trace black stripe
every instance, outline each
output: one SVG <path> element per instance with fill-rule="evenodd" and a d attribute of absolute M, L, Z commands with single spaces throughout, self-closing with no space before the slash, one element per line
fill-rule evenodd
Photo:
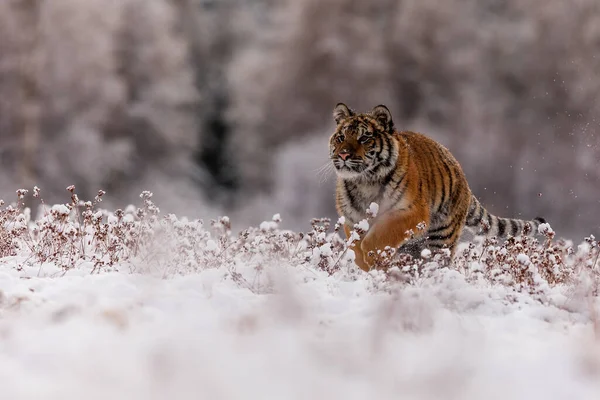
<path fill-rule="evenodd" d="M 438 189 L 437 181 L 434 174 L 433 178 L 434 182 L 433 183 L 436 190 L 434 193 L 432 193 L 433 204 L 434 206 L 437 199 L 437 193 L 442 192 L 442 193 L 439 197 L 439 202 L 437 210 L 439 210 L 443 202 L 445 196 L 445 192 L 444 175 L 440 167 L 439 157 L 439 153 L 436 148 L 430 148 L 431 162 L 436 171 L 440 179 L 440 184 Z"/>
<path fill-rule="evenodd" d="M 444 179 L 443 179 L 445 175 L 449 174 L 449 169 L 448 167 L 441 151 L 439 148 L 436 147 L 431 151 L 435 150 L 435 154 L 433 155 L 434 161 L 438 161 L 435 164 L 436 167 L 442 180 L 443 189 L 445 193 L 445 190 Z M 446 174 L 443 172 L 441 167 L 442 165 L 444 170 L 445 170 Z"/>
<path fill-rule="evenodd" d="M 460 193 L 464 190 L 465 191 L 469 191 L 468 184 L 465 189 L 463 189 L 464 185 L 463 181 L 459 179 L 456 179 L 456 173 L 455 175 L 454 173 L 450 175 L 449 184 L 449 192 L 448 201 L 450 201 L 454 198 L 455 194 Z"/>
<path fill-rule="evenodd" d="M 474 196 L 472 196 L 467 216 L 467 220 L 471 220 L 472 219 L 477 208 L 477 203 L 478 203 Z"/>
<path fill-rule="evenodd" d="M 385 138 L 386 137 L 379 136 L 380 142 L 380 147 L 375 156 L 376 163 L 375 167 L 372 171 L 371 175 L 375 175 L 383 168 L 388 168 L 392 166 L 390 161 L 391 155 L 389 148 L 389 143 L 387 143 L 389 139 Z M 382 154 L 386 151 L 386 147 L 383 142 L 386 142 L 387 146 L 387 156 L 383 158 Z"/>
<path fill-rule="evenodd" d="M 486 212 L 485 208 L 481 205 L 481 204 L 477 199 L 477 204 L 476 209 L 469 225 L 472 226 L 476 226 L 480 225 L 480 224 L 483 219 Z"/>
<path fill-rule="evenodd" d="M 518 225 L 515 220 L 511 219 L 510 218 L 511 230 L 511 235 L 513 236 L 517 236 L 518 230 Z"/>
<path fill-rule="evenodd" d="M 398 201 L 394 197 L 396 190 L 395 170 L 392 170 L 389 174 L 385 176 L 379 191 L 379 196 L 385 196 L 386 191 L 393 201 Z M 402 175 L 401 180 L 404 179 Z"/>
<path fill-rule="evenodd" d="M 446 190 L 446 186 L 444 177 L 442 175 L 442 181 L 441 186 L 442 184 L 441 191 L 441 195 L 439 199 L 439 203 L 437 209 L 438 212 L 442 209 L 445 204 L 447 196 Z"/>
<path fill-rule="evenodd" d="M 488 212 L 487 217 L 489 218 L 487 218 L 489 226 L 490 231 L 491 231 L 493 224 L 493 220 L 494 218 L 491 213 Z"/>
<path fill-rule="evenodd" d="M 379 136 L 381 140 L 381 146 L 382 150 L 385 148 L 389 149 L 388 150 L 392 148 L 391 138 L 387 135 L 383 134 L 384 135 L 379 135 Z"/>
<path fill-rule="evenodd" d="M 435 166 L 435 161 L 431 147 L 426 146 L 423 152 L 423 156 L 425 160 L 425 164 L 427 167 L 427 171 L 425 171 L 425 175 L 428 179 L 429 184 L 428 186 L 430 191 L 429 195 L 430 201 L 430 208 L 432 208 L 435 203 L 436 194 L 438 190 L 437 185 L 435 173 L 433 168 L 438 166 Z"/>
<path fill-rule="evenodd" d="M 447 243 L 427 243 L 427 247 L 434 249 L 441 249 L 445 247 L 443 246 L 449 244 Z M 448 247 L 450 247 L 449 245 Z"/>
<path fill-rule="evenodd" d="M 379 197 L 382 197 L 384 194 L 388 186 L 392 180 L 395 172 L 394 170 L 391 170 L 384 178 L 381 184 L 379 192 Z"/>
<path fill-rule="evenodd" d="M 408 186 L 405 182 L 404 185 L 399 191 L 396 191 L 397 195 L 392 197 L 392 201 L 397 202 L 401 200 L 403 196 L 407 189 Z M 401 181 L 402 182 L 404 179 L 401 180 Z M 396 188 L 397 189 L 399 186 Z"/>
<path fill-rule="evenodd" d="M 380 148 L 377 154 L 379 158 L 383 152 L 387 150 L 388 152 L 387 160 L 389 161 L 390 155 L 391 155 L 389 149 L 390 149 L 390 145 L 389 138 L 388 138 L 384 135 L 379 135 L 380 141 Z"/>
<path fill-rule="evenodd" d="M 395 191 L 403 182 L 407 174 L 407 172 L 403 172 L 400 176 L 400 179 L 396 182 L 395 178 L 392 182 L 392 186 Z"/>
<path fill-rule="evenodd" d="M 477 223 L 480 223 L 483 219 L 487 212 L 484 207 L 480 204 L 479 203 L 479 208 L 477 217 L 476 218 Z"/>
<path fill-rule="evenodd" d="M 382 183 L 382 189 L 385 189 L 392 181 L 395 174 L 395 170 L 391 170 L 384 178 L 381 183 Z"/>
<path fill-rule="evenodd" d="M 359 205 L 356 197 L 352 191 L 349 186 L 351 185 L 348 181 L 344 181 L 344 189 L 345 187 L 346 194 L 350 201 L 351 207 L 360 212 L 360 205 Z M 356 190 L 356 186 L 354 186 L 354 191 Z"/>
<path fill-rule="evenodd" d="M 443 198 L 445 197 L 445 191 L 444 178 L 443 173 L 440 168 L 439 162 L 435 161 L 439 159 L 434 152 L 437 149 L 429 147 L 432 167 L 433 183 L 435 191 L 434 190 L 431 194 L 432 201 L 434 206 L 437 199 L 437 193 L 441 190 L 442 192 L 438 206 L 435 209 L 439 211 L 440 207 L 443 202 Z M 437 184 L 436 175 L 433 170 L 434 167 L 436 172 L 437 170 L 437 175 L 440 179 L 439 190 Z"/>
<path fill-rule="evenodd" d="M 442 225 L 437 227 L 433 229 L 428 231 L 429 234 L 431 234 L 439 232 L 444 231 L 454 225 L 454 220 L 450 220 L 446 225 Z"/>
<path fill-rule="evenodd" d="M 407 176 L 407 172 L 403 172 L 398 181 L 396 181 L 397 177 L 398 176 L 394 176 L 394 178 L 391 183 L 392 189 L 393 192 L 397 192 L 401 185 L 404 183 L 404 187 L 400 190 L 402 195 L 406 189 L 407 186 L 404 181 L 406 176 Z"/>
<path fill-rule="evenodd" d="M 385 160 L 381 160 L 375 161 L 376 165 L 375 164 L 374 168 L 369 171 L 371 177 L 378 175 L 380 170 L 382 169 L 389 168 L 391 164 L 390 165 L 389 159 L 383 159 Z"/>
<path fill-rule="evenodd" d="M 453 181 L 452 175 L 450 169 L 447 164 L 445 159 L 442 158 L 441 162 L 446 172 L 448 179 L 448 188 L 446 188 L 445 179 L 442 179 L 442 195 L 440 199 L 440 203 L 438 207 L 438 211 L 443 208 L 447 205 L 451 198 L 451 189 Z"/>
<path fill-rule="evenodd" d="M 448 158 L 444 155 L 446 154 L 442 154 L 443 164 L 445 169 L 446 169 L 448 176 L 448 199 L 449 201 L 452 197 L 454 182 L 454 175 L 452 170 L 448 164 Z"/>
<path fill-rule="evenodd" d="M 503 237 L 505 233 L 506 227 L 506 220 L 502 218 L 499 218 L 498 221 L 498 236 Z"/>
<path fill-rule="evenodd" d="M 478 201 L 477 203 L 476 210 L 475 210 L 471 219 L 468 224 L 470 225 L 468 226 L 475 226 L 479 225 L 482 220 L 484 213 L 484 209 Z"/>
<path fill-rule="evenodd" d="M 427 237 L 429 241 L 445 241 L 452 237 L 454 233 L 454 230 L 453 230 L 446 234 L 440 234 L 428 235 L 428 237 Z"/>

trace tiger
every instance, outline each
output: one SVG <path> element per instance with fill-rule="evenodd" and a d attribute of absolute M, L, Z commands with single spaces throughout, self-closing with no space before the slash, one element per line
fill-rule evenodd
<path fill-rule="evenodd" d="M 336 174 L 335 205 L 338 215 L 343 218 L 343 227 L 346 237 L 350 238 L 355 225 L 368 217 L 368 210 L 372 203 L 376 203 L 378 207 L 377 215 L 371 219 L 366 231 L 354 245 L 355 263 L 362 269 L 368 271 L 373 267 L 375 254 L 389 246 L 414 257 L 420 257 L 423 249 L 433 250 L 448 249 L 452 258 L 455 254 L 458 241 L 465 228 L 477 235 L 494 235 L 500 238 L 522 234 L 531 236 L 536 234 L 540 225 L 547 223 L 543 217 L 537 217 L 529 221 L 495 216 L 486 210 L 472 192 L 460 164 L 446 147 L 421 133 L 410 131 L 399 131 L 395 127 L 390 110 L 383 104 L 377 105 L 369 112 L 357 113 L 341 102 L 334 107 L 333 116 L 336 127 L 329 140 L 329 155 Z"/>

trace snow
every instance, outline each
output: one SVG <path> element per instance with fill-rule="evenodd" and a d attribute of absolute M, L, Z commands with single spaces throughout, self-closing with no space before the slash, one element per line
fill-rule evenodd
<path fill-rule="evenodd" d="M 431 252 L 429 249 L 423 249 L 421 252 L 421 257 L 425 259 L 429 259 L 430 258 L 432 253 Z"/>
<path fill-rule="evenodd" d="M 206 250 L 210 252 L 214 252 L 218 251 L 218 247 L 217 243 L 213 240 L 208 240 L 206 246 Z"/>
<path fill-rule="evenodd" d="M 66 205 L 62 204 L 57 204 L 52 206 L 51 211 L 54 212 L 59 215 L 63 215 L 64 216 L 69 215 L 70 211 L 70 210 Z"/>
<path fill-rule="evenodd" d="M 465 273 L 437 265 L 431 252 L 424 255 L 433 274 L 420 273 L 415 284 L 403 285 L 387 282 L 379 271 L 364 272 L 345 264 L 356 256 L 350 248 L 340 255 L 323 233 L 313 236 L 319 244 L 313 247 L 306 262 L 294 263 L 282 256 L 284 245 L 273 246 L 281 236 L 275 217 L 243 246 L 249 253 L 248 258 L 222 259 L 222 264 L 205 263 L 186 268 L 169 266 L 159 271 L 122 264 L 98 273 L 87 260 L 66 271 L 51 263 L 35 264 L 23 248 L 18 255 L 0 258 L 0 378 L 3 399 L 128 399 L 401 399 L 597 399 L 600 392 L 600 332 L 596 332 L 598 300 L 588 295 L 594 283 L 591 277 L 581 285 L 540 285 L 546 292 L 544 299 L 486 280 L 467 280 L 466 276 L 486 270 L 483 262 L 473 262 Z M 214 254 L 205 260 L 218 260 L 229 248 L 202 229 L 187 239 L 205 240 L 202 250 Z M 343 267 L 332 273 L 317 266 L 324 258 Z M 533 268 L 534 259 L 523 253 L 515 256 L 518 263 Z M 308 248 L 305 241 L 290 249 L 293 255 Z M 179 221 L 174 228 L 202 226 Z M 169 260 L 168 240 L 161 243 Z M 142 264 L 152 260 L 141 257 Z"/>
<path fill-rule="evenodd" d="M 372 217 L 376 217 L 378 213 L 379 209 L 379 205 L 377 203 L 373 202 L 371 202 L 368 210 Z"/>
<path fill-rule="evenodd" d="M 276 229 L 279 225 L 279 224 L 282 220 L 280 214 L 274 214 L 271 221 L 263 221 L 260 225 L 260 229 L 263 231 L 272 231 Z M 229 222 L 229 219 L 227 217 L 226 222 Z"/>
<path fill-rule="evenodd" d="M 350 235 L 347 240 L 347 244 L 349 245 L 354 242 L 359 240 L 360 239 L 360 235 L 354 230 L 353 229 L 350 233 Z"/>
<path fill-rule="evenodd" d="M 362 220 L 358 222 L 360 223 L 357 224 L 358 228 L 365 232 L 369 230 L 369 222 L 365 219 Z"/>
<path fill-rule="evenodd" d="M 530 260 L 528 256 L 526 254 L 520 253 L 517 257 L 517 261 L 521 264 L 526 266 L 530 264 Z"/>
<path fill-rule="evenodd" d="M 505 292 L 467 284 L 458 273 L 447 271 L 439 276 L 439 283 L 387 294 L 369 292 L 366 276 L 353 282 L 327 276 L 321 272 L 292 269 L 280 264 L 268 272 L 277 283 L 274 293 L 254 293 L 224 278 L 226 270 L 212 269 L 169 279 L 115 272 L 96 275 L 74 273 L 52 278 L 17 272 L 5 260 L 0 278 L 3 305 L 0 326 L 0 379 L 4 396 L 13 399 L 100 399 L 219 398 L 226 399 L 375 398 L 379 399 L 494 398 L 528 399 L 597 398 L 600 383 L 598 373 L 600 346 L 594 339 L 585 312 L 570 313 L 557 307 L 530 302 L 525 297 L 512 304 L 501 300 Z"/>
<path fill-rule="evenodd" d="M 548 223 L 543 223 L 538 226 L 538 232 L 543 235 L 554 233 L 554 232 L 551 227 Z"/>
<path fill-rule="evenodd" d="M 330 243 L 326 243 L 320 247 L 320 254 L 323 256 L 333 256 L 333 252 Z"/>

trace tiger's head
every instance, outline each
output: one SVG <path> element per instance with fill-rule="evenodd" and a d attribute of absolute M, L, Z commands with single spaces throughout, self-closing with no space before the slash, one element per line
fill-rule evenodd
<path fill-rule="evenodd" d="M 361 178 L 377 178 L 394 166 L 397 153 L 393 145 L 392 136 L 394 129 L 391 113 L 385 105 L 379 105 L 375 107 L 368 113 L 355 113 L 342 103 L 338 103 L 334 108 L 333 115 L 337 128 L 330 138 L 330 156 L 338 176 L 345 179 Z"/>

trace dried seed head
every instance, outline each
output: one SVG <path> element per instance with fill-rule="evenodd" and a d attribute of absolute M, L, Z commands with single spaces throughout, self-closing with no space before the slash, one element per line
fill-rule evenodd
<path fill-rule="evenodd" d="M 532 231 L 533 230 L 531 224 L 528 222 L 526 222 L 523 228 L 523 235 L 529 235 Z"/>
<path fill-rule="evenodd" d="M 482 220 L 480 224 L 481 224 L 481 229 L 483 233 L 488 233 L 491 227 L 488 221 L 486 220 Z"/>
<path fill-rule="evenodd" d="M 28 190 L 26 189 L 19 189 L 16 191 L 17 197 L 18 195 L 19 200 L 22 200 L 28 192 Z"/>

